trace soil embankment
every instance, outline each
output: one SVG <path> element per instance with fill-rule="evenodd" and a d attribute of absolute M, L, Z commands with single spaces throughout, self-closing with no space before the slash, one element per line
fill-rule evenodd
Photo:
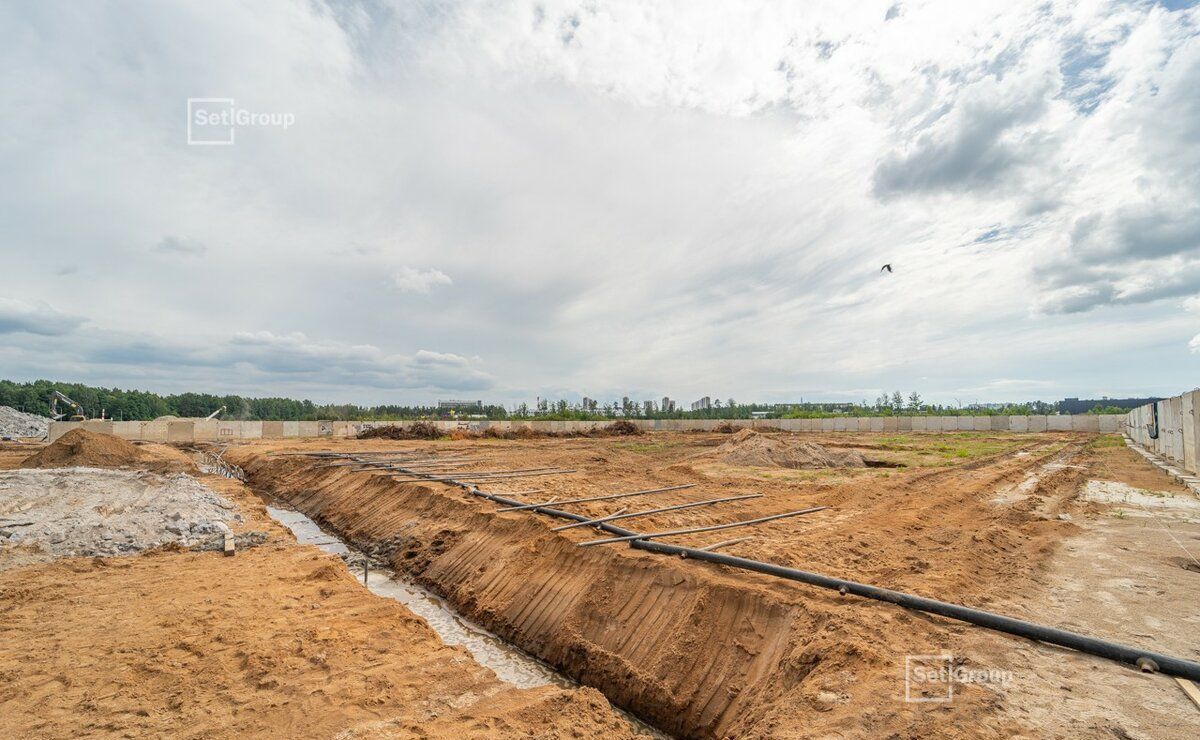
<path fill-rule="evenodd" d="M 461 612 L 666 730 L 688 737 L 781 737 L 843 732 L 874 734 L 942 734 L 968 718 L 972 730 L 1004 734 L 1022 731 L 998 711 L 1003 699 L 985 687 L 967 687 L 937 716 L 893 698 L 902 697 L 904 655 L 954 650 L 970 639 L 969 629 L 890 607 L 722 568 L 618 548 L 579 548 L 576 543 L 591 536 L 580 529 L 553 534 L 544 520 L 525 513 L 496 514 L 492 505 L 444 485 L 404 483 L 292 457 L 267 457 L 246 446 L 226 455 L 247 470 L 250 481 L 380 555 L 409 576 L 448 598 Z M 1064 470 L 1044 479 L 1034 493 L 1040 506 L 996 508 L 990 492 L 1075 442 L 1066 438 L 1026 442 L 1020 456 L 1003 452 L 951 468 L 817 483 L 778 483 L 746 511 L 647 517 L 646 530 L 769 514 L 819 502 L 835 506 L 828 517 L 761 527 L 741 554 L 984 607 L 993 597 L 1033 571 L 1072 525 L 1050 518 L 1079 483 L 1080 471 Z M 638 485 L 629 485 L 627 448 L 615 442 L 571 440 L 512 445 L 466 442 L 453 447 L 490 455 L 486 465 L 530 466 L 534 452 L 542 463 L 582 468 L 591 482 L 608 474 L 607 488 L 623 484 L 627 490 L 700 479 L 698 487 L 680 494 L 695 499 L 740 492 L 737 480 L 702 475 L 688 465 L 707 441 L 686 442 L 674 449 L 666 438 L 663 458 L 647 466 Z M 546 483 L 555 495 L 583 495 L 586 483 Z M 580 513 L 605 513 L 585 504 Z M 672 493 L 661 504 L 681 501 Z"/>
<path fill-rule="evenodd" d="M 147 445 L 142 448 L 116 436 L 79 429 L 72 429 L 55 441 L 24 460 L 21 467 L 32 468 L 60 468 L 79 467 L 136 469 L 162 473 L 197 472 L 191 460 L 176 449 L 163 445 Z"/>

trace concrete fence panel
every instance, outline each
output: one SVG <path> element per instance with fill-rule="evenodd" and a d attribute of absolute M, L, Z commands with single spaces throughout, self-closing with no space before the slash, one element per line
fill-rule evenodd
<path fill-rule="evenodd" d="M 200 420 L 193 422 L 193 440 L 197 442 L 209 442 L 217 440 L 220 426 L 220 422 L 214 419 L 212 420 Z"/>
<path fill-rule="evenodd" d="M 1196 392 L 1181 395 L 1181 411 L 1180 418 L 1181 440 L 1181 459 L 1184 466 L 1187 470 L 1195 470 L 1197 461 L 1195 413 L 1195 400 Z"/>
<path fill-rule="evenodd" d="M 1071 422 L 1072 417 L 1063 415 L 1049 416 L 1047 422 L 1047 427 L 1049 431 L 1070 431 L 1072 427 Z"/>
<path fill-rule="evenodd" d="M 167 441 L 171 443 L 190 443 L 195 441 L 194 436 L 194 422 L 190 421 L 169 421 L 167 424 Z"/>

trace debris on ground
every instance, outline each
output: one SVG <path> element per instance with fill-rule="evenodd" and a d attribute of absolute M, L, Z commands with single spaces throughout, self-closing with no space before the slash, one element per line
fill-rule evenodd
<path fill-rule="evenodd" d="M 148 449 L 136 446 L 128 441 L 115 436 L 81 429 L 72 429 L 57 440 L 23 462 L 22 468 L 58 468 L 79 467 L 102 468 L 135 468 L 164 473 L 194 472 L 194 466 L 184 455 L 154 454 Z"/>
<path fill-rule="evenodd" d="M 418 421 L 406 426 L 390 425 L 363 430 L 358 436 L 359 439 L 378 439 L 411 440 L 417 439 L 430 440 L 438 439 L 444 435 L 435 424 L 422 421 Z"/>
<path fill-rule="evenodd" d="M 486 438 L 497 439 L 584 438 L 639 435 L 643 433 L 637 425 L 627 420 L 619 420 L 602 427 L 581 431 L 543 432 L 522 426 L 513 429 L 501 430 L 490 426 L 480 432 L 462 428 L 447 432 L 438 429 L 436 425 L 428 422 L 418 421 L 407 426 L 391 425 L 364 430 L 358 435 L 357 439 L 430 440 L 446 437 L 457 440 Z"/>
<path fill-rule="evenodd" d="M 48 433 L 50 419 L 47 417 L 23 412 L 8 406 L 0 406 L 0 438 L 45 437 Z"/>
<path fill-rule="evenodd" d="M 749 429 L 743 429 L 719 446 L 712 454 L 725 464 L 742 467 L 778 467 L 796 469 L 846 468 L 860 468 L 867 467 L 861 455 L 852 450 L 834 450 L 815 443 L 788 441 L 764 435 Z"/>
<path fill-rule="evenodd" d="M 194 478 L 180 473 L 166 476 L 148 472 L 75 467 L 71 468 L 0 470 L 0 570 L 4 569 L 9 551 L 15 548 L 55 557 L 127 555 L 162 546 L 215 548 L 231 531 L 230 524 L 243 521 L 235 504 L 213 492 Z M 238 545 L 254 544 L 254 537 L 239 540 Z"/>

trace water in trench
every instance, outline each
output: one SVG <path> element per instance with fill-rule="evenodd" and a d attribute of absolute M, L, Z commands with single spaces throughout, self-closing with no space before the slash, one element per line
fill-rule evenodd
<path fill-rule="evenodd" d="M 394 599 L 425 620 L 446 645 L 463 645 L 477 662 L 493 671 L 499 679 L 521 688 L 553 685 L 565 688 L 577 688 L 579 684 L 545 663 L 459 615 L 441 598 L 418 585 L 404 581 L 389 569 L 372 565 L 367 574 L 367 587 L 373 593 L 382 597 Z M 259 493 L 271 517 L 288 528 L 300 544 L 311 544 L 326 552 L 351 560 L 354 554 L 338 535 L 327 532 L 304 513 L 285 506 L 277 499 L 270 497 L 276 503 L 265 503 L 270 494 Z M 202 471 L 223 475 L 245 481 L 244 473 L 237 467 L 226 464 L 218 454 L 203 453 L 197 456 L 197 463 Z M 671 736 L 614 704 L 613 709 L 626 719 L 638 734 L 661 740 L 671 740 Z M 361 560 L 356 575 L 362 579 Z"/>
<path fill-rule="evenodd" d="M 373 594 L 396 600 L 425 620 L 446 644 L 464 646 L 478 662 L 492 670 L 499 679 L 522 688 L 528 688 L 550 684 L 568 688 L 578 685 L 549 666 L 454 612 L 442 599 L 419 586 L 401 580 L 393 572 L 377 567 L 368 569 L 367 586 Z M 311 519 L 299 511 L 268 505 L 267 510 L 271 517 L 290 529 L 300 544 L 312 544 L 327 552 L 341 556 L 350 554 L 350 550 L 342 540 L 324 531 Z M 357 577 L 362 580 L 362 572 L 358 569 Z"/>
<path fill-rule="evenodd" d="M 403 581 L 393 571 L 373 566 L 367 572 L 367 588 L 378 596 L 394 599 L 425 620 L 446 644 L 464 646 L 478 663 L 492 670 L 499 679 L 522 688 L 530 688 L 550 684 L 565 688 L 576 688 L 579 684 L 537 659 L 456 613 L 444 600 L 420 586 Z M 296 510 L 268 504 L 266 508 L 270 516 L 288 528 L 300 544 L 312 544 L 326 552 L 340 556 L 351 556 L 351 549 L 337 536 L 325 531 L 309 517 Z M 671 736 L 644 722 L 632 714 L 614 705 L 613 709 L 623 716 L 640 734 L 663 740 L 670 740 Z M 357 577 L 362 580 L 362 572 L 358 569 Z"/>

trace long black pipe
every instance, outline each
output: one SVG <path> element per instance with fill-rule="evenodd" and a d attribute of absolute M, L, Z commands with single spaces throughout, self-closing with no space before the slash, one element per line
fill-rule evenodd
<path fill-rule="evenodd" d="M 631 540 L 632 547 L 656 553 L 677 555 L 800 582 L 815 586 L 898 605 L 907 608 L 935 614 L 1017 636 L 1057 645 L 1135 666 L 1145 671 L 1160 671 L 1169 675 L 1200 682 L 1200 663 L 1124 645 L 977 609 L 755 560 L 687 547 L 648 540 Z M 508 506 L 521 505 L 519 501 L 481 491 L 470 483 L 452 482 L 470 493 Z M 540 506 L 537 512 L 582 522 L 590 521 L 590 517 Z M 638 534 L 615 525 L 599 522 L 596 527 L 621 536 Z"/>

